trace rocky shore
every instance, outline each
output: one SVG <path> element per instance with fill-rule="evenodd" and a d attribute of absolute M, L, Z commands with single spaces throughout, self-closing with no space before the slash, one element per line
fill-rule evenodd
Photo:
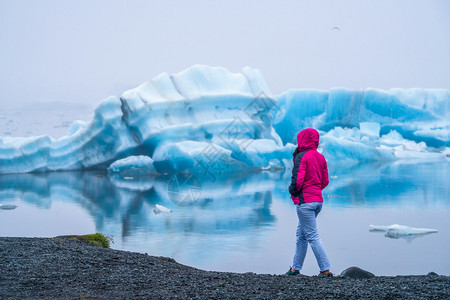
<path fill-rule="evenodd" d="M 381 276 L 368 279 L 351 279 L 339 277 L 329 278 L 321 278 L 305 276 L 292 276 L 246 273 L 233 273 L 205 271 L 179 264 L 172 259 L 98 247 L 90 244 L 65 238 L 0 238 L 0 299 L 72 299 L 76 298 L 97 299 L 169 299 L 173 298 L 190 299 L 284 299 L 288 298 L 307 299 L 327 298 L 332 299 L 450 299 L 450 277 L 440 275 L 406 276 L 385 277 Z"/>

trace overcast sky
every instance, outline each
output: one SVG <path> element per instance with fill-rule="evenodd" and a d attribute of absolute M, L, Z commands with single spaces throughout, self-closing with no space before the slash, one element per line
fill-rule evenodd
<path fill-rule="evenodd" d="M 388 89 L 394 87 L 450 88 L 450 0 L 418 0 L 279 1 L 246 1 L 242 0 L 212 1 L 116 1 L 108 0 L 42 1 L 0 0 L 0 102 L 4 108 L 9 103 L 19 104 L 28 101 L 58 101 L 89 104 L 92 108 L 108 95 L 119 95 L 124 91 L 156 76 L 162 72 L 172 73 L 181 71 L 193 64 L 205 64 L 225 67 L 233 72 L 238 72 L 246 65 L 260 69 L 272 91 L 277 95 L 290 88 L 320 88 L 345 87 L 355 89 L 375 88 Z"/>

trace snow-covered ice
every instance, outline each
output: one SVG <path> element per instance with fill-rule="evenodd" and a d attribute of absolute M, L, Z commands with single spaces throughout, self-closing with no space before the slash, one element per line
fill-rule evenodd
<path fill-rule="evenodd" d="M 195 65 L 179 73 L 170 75 L 163 73 L 133 89 L 126 91 L 120 97 L 112 96 L 102 101 L 95 110 L 92 120 L 88 122 L 78 121 L 73 123 L 66 136 L 56 139 L 46 135 L 26 138 L 16 137 L 0 137 L 0 174 L 85 169 L 108 169 L 110 174 L 130 178 L 143 175 L 175 173 L 208 173 L 221 174 L 287 168 L 291 163 L 291 154 L 295 147 L 295 135 L 305 127 L 314 127 L 321 132 L 320 149 L 330 161 L 346 162 L 406 160 L 448 160 L 450 141 L 450 102 L 449 91 L 444 89 L 393 89 L 386 91 L 371 89 L 357 91 L 339 88 L 327 91 L 313 90 L 290 90 L 278 96 L 274 96 L 258 70 L 246 67 L 239 73 L 230 73 L 226 68 Z"/>

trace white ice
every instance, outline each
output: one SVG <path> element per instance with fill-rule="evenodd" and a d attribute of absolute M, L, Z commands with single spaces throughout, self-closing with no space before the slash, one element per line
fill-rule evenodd
<path fill-rule="evenodd" d="M 156 204 L 154 210 L 154 212 L 156 215 L 161 214 L 168 214 L 172 212 L 172 210 L 168 208 L 158 204 Z"/>
<path fill-rule="evenodd" d="M 431 233 L 436 233 L 439 231 L 435 229 L 423 228 L 416 228 L 408 226 L 396 224 L 392 224 L 394 225 L 385 226 L 369 225 L 371 229 L 371 231 L 377 231 L 386 232 L 385 236 L 388 237 L 393 238 L 397 238 L 405 236 L 422 235 L 428 234 Z"/>
<path fill-rule="evenodd" d="M 130 156 L 126 158 L 118 160 L 111 164 L 107 169 L 109 174 L 114 175 L 118 175 L 123 178 L 132 178 L 141 177 L 149 175 L 155 174 L 156 172 L 153 165 L 153 161 L 150 157 L 141 155 L 139 156 Z"/>

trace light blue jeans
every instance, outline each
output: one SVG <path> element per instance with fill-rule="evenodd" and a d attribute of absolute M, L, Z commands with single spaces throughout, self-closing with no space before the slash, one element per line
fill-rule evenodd
<path fill-rule="evenodd" d="M 330 269 L 330 264 L 327 255 L 320 239 L 316 223 L 316 218 L 322 208 L 323 203 L 317 202 L 313 202 L 309 203 L 306 203 L 296 206 L 299 221 L 296 234 L 297 238 L 295 256 L 294 256 L 292 269 L 297 270 L 302 270 L 304 260 L 307 252 L 308 244 L 310 244 L 320 269 L 320 271 L 325 271 Z"/>

